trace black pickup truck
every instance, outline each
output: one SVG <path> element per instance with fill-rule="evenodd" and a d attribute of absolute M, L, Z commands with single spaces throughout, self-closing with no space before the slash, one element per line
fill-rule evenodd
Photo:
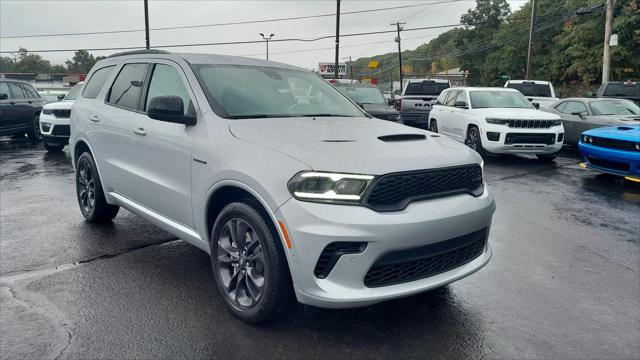
<path fill-rule="evenodd" d="M 601 85 L 596 93 L 596 97 L 608 97 L 631 100 L 640 105 L 640 83 L 633 81 L 628 81 L 624 82 L 608 82 Z"/>
<path fill-rule="evenodd" d="M 41 139 L 39 124 L 39 116 L 45 101 L 30 84 L 24 82 L 9 80 L 0 80 L 0 136 L 15 135 L 23 135 L 26 133 L 30 140 L 36 141 Z"/>

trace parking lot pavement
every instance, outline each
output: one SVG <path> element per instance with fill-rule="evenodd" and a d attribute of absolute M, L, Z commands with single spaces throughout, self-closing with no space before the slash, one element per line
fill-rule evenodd
<path fill-rule="evenodd" d="M 502 157 L 485 161 L 485 176 L 498 204 L 491 235 L 493 257 L 486 269 L 440 290 L 359 309 L 306 311 L 300 305 L 280 320 L 259 326 L 245 325 L 228 314 L 214 289 L 207 255 L 123 210 L 110 225 L 95 226 L 84 222 L 76 206 L 72 168 L 66 154 L 46 154 L 40 145 L 33 146 L 0 139 L 0 355 L 1 359 L 26 358 L 321 358 L 478 358 L 640 358 L 640 186 L 579 168 L 579 155 L 568 149 L 552 164 L 539 163 L 532 157 Z"/>

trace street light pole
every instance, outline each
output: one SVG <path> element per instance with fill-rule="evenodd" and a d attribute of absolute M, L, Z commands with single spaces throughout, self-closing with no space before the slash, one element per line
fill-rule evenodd
<path fill-rule="evenodd" d="M 149 26 L 148 5 L 148 0 L 144 0 L 144 5 L 145 23 L 145 27 L 146 45 L 146 49 L 150 49 L 150 45 Z"/>
<path fill-rule="evenodd" d="M 339 76 L 339 68 L 338 70 L 339 62 L 339 44 L 340 22 L 340 0 L 337 0 L 336 21 L 336 29 L 335 50 L 335 59 L 334 80 L 337 80 Z"/>
<path fill-rule="evenodd" d="M 404 29 L 400 26 L 407 23 L 396 22 L 391 24 L 393 26 L 395 25 L 397 28 L 397 36 L 395 40 L 398 44 L 399 69 L 400 86 L 401 92 L 403 88 L 403 73 L 402 64 L 401 45 L 401 41 L 400 32 Z"/>
<path fill-rule="evenodd" d="M 266 37 L 263 33 L 259 33 L 260 37 L 261 35 L 264 40 L 265 40 L 266 44 L 266 60 L 269 60 L 269 42 L 275 34 L 270 34 L 269 37 Z"/>

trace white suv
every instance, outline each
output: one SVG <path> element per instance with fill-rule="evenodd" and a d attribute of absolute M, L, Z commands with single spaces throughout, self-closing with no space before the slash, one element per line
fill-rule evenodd
<path fill-rule="evenodd" d="M 71 115 L 71 145 L 79 207 L 87 221 L 110 221 L 122 206 L 210 254 L 215 283 L 230 311 L 247 322 L 263 321 L 285 309 L 292 294 L 303 304 L 335 308 L 363 306 L 440 287 L 480 270 L 492 257 L 488 241 L 495 204 L 482 178 L 482 160 L 474 151 L 443 136 L 372 118 L 327 82 L 311 72 L 283 64 L 239 57 L 147 51 L 112 56 L 96 63 Z"/>
<path fill-rule="evenodd" d="M 50 152 L 60 152 L 68 144 L 70 133 L 70 118 L 71 110 L 75 101 L 83 86 L 83 81 L 73 87 L 64 97 L 61 101 L 49 103 L 44 106 L 40 115 L 39 122 L 40 129 L 43 139 L 43 144 L 46 150 Z"/>
<path fill-rule="evenodd" d="M 442 92 L 430 114 L 430 131 L 440 132 L 468 145 L 482 155 L 517 153 L 535 154 L 541 161 L 552 161 L 561 150 L 564 139 L 564 130 L 560 116 L 538 110 L 517 90 L 505 88 L 452 88 Z"/>

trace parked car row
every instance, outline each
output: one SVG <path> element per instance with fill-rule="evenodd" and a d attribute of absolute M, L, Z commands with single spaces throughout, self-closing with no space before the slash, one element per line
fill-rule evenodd
<path fill-rule="evenodd" d="M 26 82 L 6 80 L 0 80 L 0 136 L 24 136 L 25 132 L 31 141 L 37 141 L 41 139 L 39 123 L 39 117 L 44 104 L 44 100 L 32 86 Z"/>

